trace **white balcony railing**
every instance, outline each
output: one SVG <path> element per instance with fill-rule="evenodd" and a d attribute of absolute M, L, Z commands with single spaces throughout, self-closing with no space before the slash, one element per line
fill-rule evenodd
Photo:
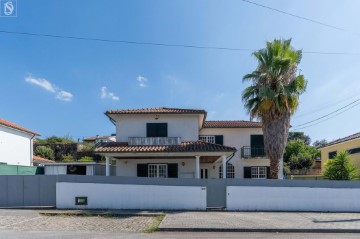
<path fill-rule="evenodd" d="M 132 146 L 143 145 L 180 145 L 181 143 L 181 138 L 179 137 L 129 137 L 128 140 L 128 145 Z"/>

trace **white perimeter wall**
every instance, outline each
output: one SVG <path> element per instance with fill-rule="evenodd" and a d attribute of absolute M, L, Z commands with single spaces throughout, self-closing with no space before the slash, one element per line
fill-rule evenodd
<path fill-rule="evenodd" d="M 31 166 L 32 158 L 32 146 L 31 137 L 34 136 L 15 130 L 2 126 L 0 126 L 0 163 L 6 163 L 10 165 L 16 165 Z"/>
<path fill-rule="evenodd" d="M 181 210 L 183 209 L 192 210 L 206 210 L 206 188 L 198 186 L 170 186 L 146 185 L 105 184 L 85 183 L 64 183 L 56 183 L 56 207 L 62 209 L 74 209 L 78 208 L 91 209 L 165 209 Z M 88 206 L 75 206 L 75 197 L 84 196 L 88 197 Z"/>
<path fill-rule="evenodd" d="M 241 148 L 244 146 L 250 146 L 251 140 L 251 135 L 262 135 L 263 133 L 261 128 L 204 128 L 200 130 L 200 135 L 223 135 L 224 139 L 224 145 L 229 146 L 236 147 L 237 151 L 233 158 L 228 162 L 234 165 L 235 169 L 235 178 L 243 178 L 243 167 L 258 166 L 269 166 L 270 164 L 269 159 L 264 158 L 256 159 L 241 159 Z"/>
<path fill-rule="evenodd" d="M 227 186 L 227 209 L 230 210 L 257 211 L 321 211 L 344 212 L 360 212 L 360 188 L 320 188 L 298 187 L 259 187 Z"/>
<path fill-rule="evenodd" d="M 116 141 L 121 142 L 128 142 L 128 137 L 146 137 L 146 127 L 147 123 L 168 123 L 168 137 L 181 137 L 181 141 L 194 141 L 198 140 L 199 130 L 199 115 L 163 115 L 159 114 L 157 121 L 155 118 L 155 114 L 153 115 L 114 115 L 113 117 L 116 121 Z"/>

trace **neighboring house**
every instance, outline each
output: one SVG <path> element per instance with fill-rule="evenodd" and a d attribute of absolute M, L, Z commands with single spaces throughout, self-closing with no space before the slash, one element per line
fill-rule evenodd
<path fill-rule="evenodd" d="M 269 160 L 265 157 L 261 123 L 246 121 L 206 121 L 207 112 L 203 110 L 170 108 L 148 108 L 144 109 L 110 110 L 105 113 L 116 126 L 116 142 L 104 143 L 100 145 L 94 150 L 98 153 L 106 156 L 106 174 L 110 176 L 110 159 L 116 164 L 116 176 L 149 177 L 195 178 L 268 178 Z"/>
<path fill-rule="evenodd" d="M 33 155 L 33 166 L 38 166 L 48 163 L 55 163 L 55 161 L 49 159 L 43 158 L 39 156 Z"/>
<path fill-rule="evenodd" d="M 39 134 L 23 127 L 2 119 L 0 119 L 0 163 L 11 165 L 15 165 L 32 166 L 33 154 L 33 141 L 34 137 L 39 135 Z"/>
<path fill-rule="evenodd" d="M 84 143 L 91 143 L 95 145 L 99 143 L 110 142 L 114 142 L 116 141 L 116 137 L 115 135 L 107 136 L 100 136 L 96 135 L 98 136 L 85 138 L 83 140 Z"/>
<path fill-rule="evenodd" d="M 318 148 L 321 152 L 321 158 L 322 166 L 329 159 L 331 159 L 335 157 L 338 151 L 345 150 L 349 152 L 351 161 L 358 167 L 360 167 L 360 132 L 355 134 L 346 137 L 335 140 L 322 147 Z"/>

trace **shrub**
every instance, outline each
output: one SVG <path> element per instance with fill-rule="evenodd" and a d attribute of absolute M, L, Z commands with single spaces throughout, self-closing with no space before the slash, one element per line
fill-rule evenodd
<path fill-rule="evenodd" d="M 345 151 L 342 151 L 338 152 L 334 159 L 330 159 L 326 162 L 325 167 L 324 176 L 329 179 L 332 180 L 352 180 L 357 176 L 358 170 L 350 161 L 349 157 L 349 153 Z"/>
<path fill-rule="evenodd" d="M 94 159 L 93 158 L 88 156 L 85 156 L 81 158 L 77 161 L 80 162 L 94 162 Z"/>
<path fill-rule="evenodd" d="M 36 156 L 38 156 L 52 160 L 56 159 L 55 158 L 54 152 L 50 147 L 44 146 L 38 146 L 37 148 L 36 146 L 35 152 L 34 152 Z"/>
<path fill-rule="evenodd" d="M 67 155 L 63 155 L 63 160 L 61 161 L 66 162 L 71 162 L 75 161 L 73 156 L 70 154 L 65 154 Z"/>

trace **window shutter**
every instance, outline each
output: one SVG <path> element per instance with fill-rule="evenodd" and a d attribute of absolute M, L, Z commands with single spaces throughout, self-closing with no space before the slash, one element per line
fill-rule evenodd
<path fill-rule="evenodd" d="M 137 164 L 137 177 L 148 177 L 148 165 L 146 164 Z"/>
<path fill-rule="evenodd" d="M 263 156 L 264 154 L 264 140 L 263 135 L 251 135 L 251 155 L 252 157 L 256 157 Z"/>
<path fill-rule="evenodd" d="M 268 180 L 270 177 L 270 167 L 267 167 L 267 171 L 266 174 Z"/>
<path fill-rule="evenodd" d="M 168 132 L 167 125 L 168 127 L 167 123 L 159 123 L 157 126 L 157 137 L 168 137 Z"/>
<path fill-rule="evenodd" d="M 176 164 L 168 164 L 168 178 L 178 178 L 178 164 L 174 163 Z"/>
<path fill-rule="evenodd" d="M 152 123 L 147 123 L 147 137 L 157 137 L 155 136 L 156 134 L 156 125 Z"/>
<path fill-rule="evenodd" d="M 147 137 L 168 137 L 168 127 L 167 123 L 147 123 Z"/>
<path fill-rule="evenodd" d="M 251 167 L 244 167 L 244 178 L 251 178 Z"/>
<path fill-rule="evenodd" d="M 216 135 L 215 138 L 215 143 L 218 144 L 223 145 L 223 135 Z"/>

